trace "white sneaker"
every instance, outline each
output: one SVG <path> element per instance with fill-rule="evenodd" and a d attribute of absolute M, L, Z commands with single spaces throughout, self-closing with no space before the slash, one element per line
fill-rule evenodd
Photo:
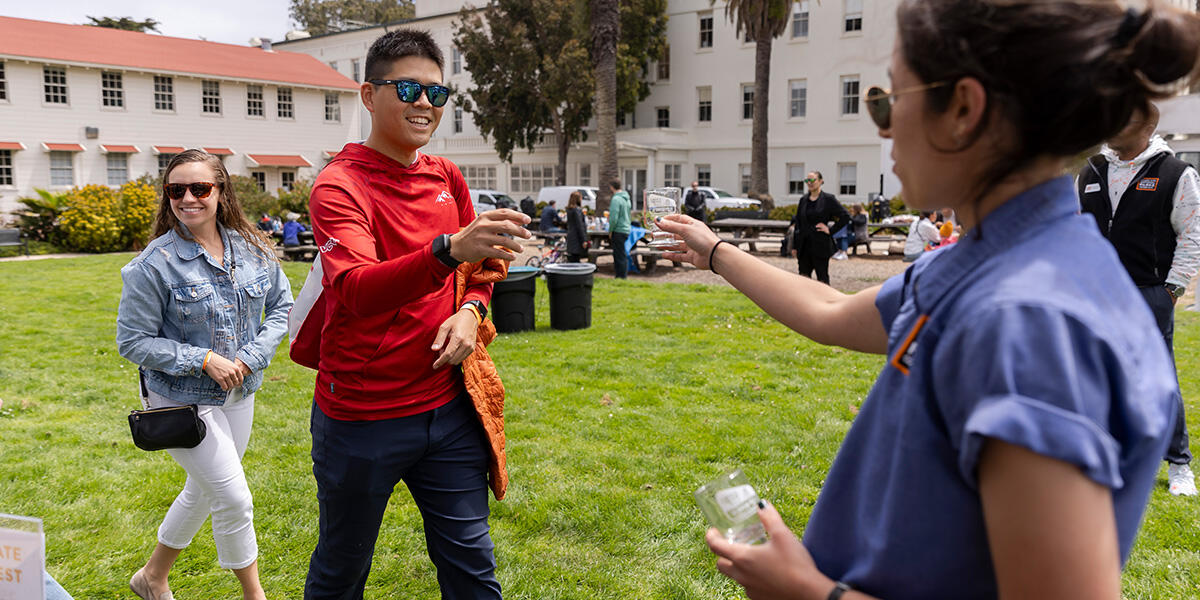
<path fill-rule="evenodd" d="M 833 259 L 838 260 L 847 260 L 848 257 L 844 251 L 838 251 L 833 257 Z"/>
<path fill-rule="evenodd" d="M 1178 465 L 1176 464 L 1168 464 L 1168 487 L 1169 491 L 1172 495 L 1183 496 L 1197 496 L 1197 491 L 1193 473 L 1187 464 Z"/>

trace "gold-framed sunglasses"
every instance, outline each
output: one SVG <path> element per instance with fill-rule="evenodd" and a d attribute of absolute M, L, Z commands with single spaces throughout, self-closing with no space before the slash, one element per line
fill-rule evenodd
<path fill-rule="evenodd" d="M 937 82 L 915 86 L 894 91 L 878 86 L 872 86 L 867 92 L 862 101 L 873 122 L 881 129 L 890 129 L 892 105 L 895 96 L 908 93 L 933 89 L 951 84 L 953 80 L 946 80 Z"/>

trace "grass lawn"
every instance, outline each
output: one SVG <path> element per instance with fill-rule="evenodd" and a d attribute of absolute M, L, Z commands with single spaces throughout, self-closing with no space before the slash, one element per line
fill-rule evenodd
<path fill-rule="evenodd" d="M 549 329 L 547 289 L 539 282 L 536 332 L 502 335 L 490 346 L 507 388 L 510 485 L 507 500 L 492 503 L 492 533 L 507 599 L 720 599 L 741 597 L 740 588 L 717 573 L 702 539 L 704 526 L 690 494 L 700 484 L 733 467 L 743 466 L 760 494 L 774 502 L 795 531 L 802 530 L 836 450 L 884 361 L 807 342 L 765 316 L 744 297 L 726 288 L 596 279 L 592 328 L 565 333 Z M 137 404 L 135 368 L 117 355 L 114 340 L 121 267 L 133 254 L 111 255 L 0 264 L 0 511 L 43 518 L 47 535 L 49 571 L 78 599 L 128 598 L 126 582 L 153 549 L 155 529 L 184 481 L 184 473 L 165 452 L 141 452 L 131 443 L 124 415 Z M 310 471 L 308 423 L 314 372 L 291 363 L 281 348 L 257 397 L 255 432 L 244 462 L 255 501 L 261 577 L 271 598 L 299 598 L 316 533 L 315 485 Z M 1200 597 L 1200 500 L 1169 497 L 1163 468 L 1123 582 L 1127 598 Z M 436 577 L 427 557 L 418 513 L 401 485 L 385 518 L 366 595 L 373 598 L 437 598 Z M 237 580 L 217 566 L 209 525 L 204 526 L 173 572 L 172 587 L 179 598 L 239 598 Z M 1176 352 L 1193 435 L 1200 431 L 1200 384 L 1193 366 L 1200 362 L 1200 314 L 1177 313 Z M 289 263 L 285 267 L 297 290 L 308 265 Z"/>

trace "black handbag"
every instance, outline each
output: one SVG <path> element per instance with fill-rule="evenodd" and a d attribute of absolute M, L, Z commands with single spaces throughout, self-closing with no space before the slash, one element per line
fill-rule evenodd
<path fill-rule="evenodd" d="M 133 410 L 127 415 L 133 441 L 138 448 L 148 451 L 153 451 L 171 448 L 194 448 L 204 439 L 207 429 L 205 424 L 198 414 L 198 408 L 195 403 L 183 406 L 138 410 Z M 148 392 L 142 375 L 139 370 L 139 381 L 143 408 L 147 405 Z"/>

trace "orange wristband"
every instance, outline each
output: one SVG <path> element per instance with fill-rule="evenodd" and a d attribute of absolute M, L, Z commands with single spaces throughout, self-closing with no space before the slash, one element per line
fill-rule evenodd
<path fill-rule="evenodd" d="M 468 308 L 477 319 L 477 325 L 481 324 L 482 318 L 477 308 L 473 304 L 464 304 L 463 308 Z"/>
<path fill-rule="evenodd" d="M 202 371 L 206 368 L 209 361 L 213 353 L 210 349 L 206 354 L 202 365 Z"/>

